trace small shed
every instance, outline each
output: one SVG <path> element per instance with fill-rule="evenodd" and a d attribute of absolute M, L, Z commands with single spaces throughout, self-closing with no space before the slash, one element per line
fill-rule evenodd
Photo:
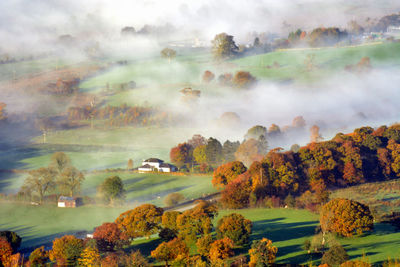
<path fill-rule="evenodd" d="M 81 202 L 80 198 L 73 197 L 61 196 L 60 195 L 58 202 L 58 207 L 74 207 L 72 208 L 78 207 L 81 203 Z"/>

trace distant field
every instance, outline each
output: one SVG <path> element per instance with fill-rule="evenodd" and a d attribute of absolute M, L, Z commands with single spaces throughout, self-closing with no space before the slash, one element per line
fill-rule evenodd
<path fill-rule="evenodd" d="M 249 71 L 258 78 L 274 80 L 278 81 L 292 79 L 299 80 L 305 82 L 317 80 L 321 78 L 328 78 L 335 71 L 341 73 L 346 65 L 358 63 L 362 57 L 366 56 L 370 57 L 372 67 L 390 67 L 399 65 L 400 55 L 400 43 L 386 43 L 381 44 L 353 47 L 312 49 L 308 50 L 291 49 L 253 56 L 243 58 L 232 61 L 233 63 L 237 64 L 239 69 L 244 69 Z M 314 61 L 315 69 L 311 71 L 307 71 L 304 63 L 308 55 L 315 55 Z M 280 64 L 280 68 L 272 68 L 268 69 L 267 66 L 271 66 L 276 62 Z"/>

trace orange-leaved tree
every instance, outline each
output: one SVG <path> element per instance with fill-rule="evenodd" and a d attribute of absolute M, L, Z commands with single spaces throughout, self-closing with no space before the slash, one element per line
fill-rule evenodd
<path fill-rule="evenodd" d="M 163 212 L 163 209 L 154 205 L 150 204 L 144 204 L 135 208 L 136 209 L 129 210 L 121 214 L 115 221 L 115 222 L 122 231 L 129 238 L 133 238 L 145 236 L 147 237 L 158 232 L 160 228 L 160 225 Z"/>
<path fill-rule="evenodd" d="M 219 238 L 228 237 L 233 241 L 235 245 L 244 245 L 248 243 L 250 235 L 252 231 L 252 222 L 244 217 L 243 215 L 235 213 L 227 215 L 222 218 L 218 221 L 217 230 L 217 237 Z"/>
<path fill-rule="evenodd" d="M 116 223 L 104 223 L 100 226 L 96 228 L 93 234 L 93 238 L 97 241 L 98 248 L 102 251 L 110 251 L 114 250 L 115 247 L 119 248 L 126 244 L 128 240 L 127 236 L 123 233 Z"/>
<path fill-rule="evenodd" d="M 247 169 L 242 162 L 238 161 L 234 161 L 222 165 L 217 168 L 214 172 L 213 175 L 212 183 L 214 187 L 219 188 L 224 188 L 229 182 L 233 180 L 241 174 L 245 172 L 246 172 Z"/>
<path fill-rule="evenodd" d="M 361 234 L 364 232 L 373 230 L 373 217 L 368 206 L 358 202 L 352 200 L 337 198 L 339 199 L 334 199 L 324 205 L 320 214 L 320 222 L 323 233 L 328 232 L 334 232 L 342 236 L 346 236 L 347 237 L 352 236 L 355 234 Z"/>
<path fill-rule="evenodd" d="M 234 242 L 230 239 L 226 237 L 225 238 L 214 241 L 210 246 L 209 254 L 209 258 L 211 262 L 217 262 L 220 260 L 224 260 L 228 258 L 233 256 L 234 254 L 233 247 L 234 249 Z"/>
<path fill-rule="evenodd" d="M 186 244 L 183 240 L 179 238 L 176 238 L 168 242 L 164 242 L 159 245 L 156 249 L 151 252 L 151 257 L 152 257 L 160 261 L 165 261 L 166 266 L 168 266 L 168 262 L 170 262 L 179 258 L 181 259 L 183 258 L 187 258 L 189 255 L 189 249 Z"/>
<path fill-rule="evenodd" d="M 71 235 L 67 235 L 60 238 L 56 238 L 53 242 L 52 250 L 49 251 L 50 260 L 57 261 L 57 265 L 74 265 L 81 254 L 83 247 L 83 240 L 79 239 Z"/>

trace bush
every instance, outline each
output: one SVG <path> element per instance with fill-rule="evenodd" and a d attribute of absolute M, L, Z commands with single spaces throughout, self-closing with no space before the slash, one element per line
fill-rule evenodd
<path fill-rule="evenodd" d="M 347 253 L 341 245 L 334 245 L 336 246 L 332 246 L 329 250 L 324 253 L 322 258 L 321 261 L 322 264 L 327 264 L 332 267 L 337 266 L 345 262 L 349 259 L 349 257 Z"/>
<path fill-rule="evenodd" d="M 168 206 L 173 206 L 178 204 L 184 201 L 185 199 L 185 197 L 180 193 L 174 192 L 176 193 L 171 193 L 166 196 L 164 200 L 165 205 Z"/>
<path fill-rule="evenodd" d="M 249 88 L 252 86 L 256 83 L 256 79 L 248 72 L 242 71 L 237 71 L 233 78 L 233 83 L 236 87 L 241 88 Z"/>

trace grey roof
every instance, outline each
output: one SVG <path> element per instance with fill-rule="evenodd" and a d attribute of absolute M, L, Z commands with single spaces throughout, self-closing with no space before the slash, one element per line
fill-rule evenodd
<path fill-rule="evenodd" d="M 139 167 L 140 168 L 145 168 L 149 169 L 154 168 L 148 164 L 146 164 Z"/>
<path fill-rule="evenodd" d="M 150 158 L 145 160 L 144 161 L 144 162 L 159 163 L 165 162 L 163 160 L 156 158 Z"/>
<path fill-rule="evenodd" d="M 59 201 L 73 201 L 76 199 L 74 197 L 62 196 L 60 196 L 59 199 Z"/>
<path fill-rule="evenodd" d="M 171 164 L 167 163 L 162 163 L 162 165 L 161 163 L 159 167 L 164 168 L 168 168 L 166 167 L 171 168 L 175 168 L 175 166 Z"/>

